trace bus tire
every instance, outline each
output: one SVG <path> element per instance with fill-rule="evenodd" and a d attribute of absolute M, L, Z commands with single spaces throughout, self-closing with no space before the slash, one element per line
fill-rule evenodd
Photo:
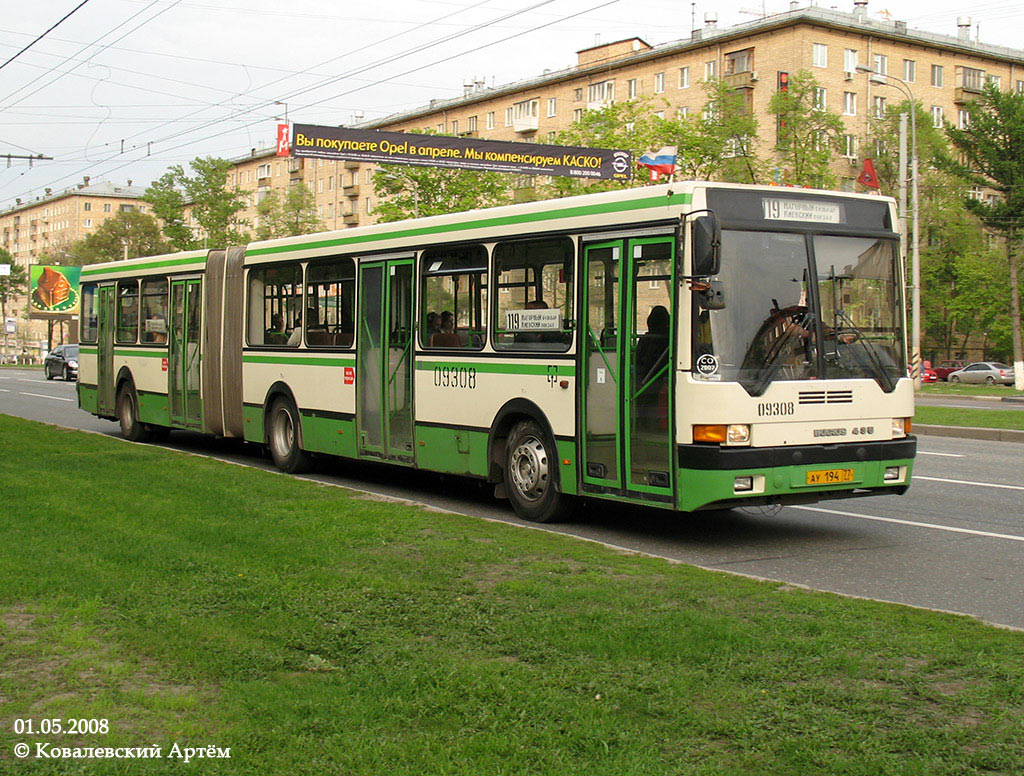
<path fill-rule="evenodd" d="M 117 413 L 121 431 L 123 436 L 130 441 L 142 443 L 150 441 L 151 433 L 146 425 L 139 420 L 138 407 L 136 393 L 130 382 L 125 382 L 118 393 L 117 406 Z"/>
<path fill-rule="evenodd" d="M 555 480 L 557 469 L 557 455 L 553 444 L 538 424 L 531 420 L 524 420 L 517 423 L 510 431 L 507 439 L 504 475 L 507 494 L 517 514 L 525 520 L 542 523 L 555 521 L 565 516 L 568 510 L 568 498 L 558 491 Z"/>
<path fill-rule="evenodd" d="M 268 443 L 275 466 L 282 471 L 288 473 L 300 473 L 311 469 L 312 459 L 309 453 L 300 448 L 299 415 L 292 402 L 280 396 L 273 403 L 267 421 L 267 433 Z"/>

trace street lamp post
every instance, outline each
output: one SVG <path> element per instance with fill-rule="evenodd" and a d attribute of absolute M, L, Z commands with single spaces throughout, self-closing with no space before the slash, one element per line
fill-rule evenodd
<path fill-rule="evenodd" d="M 903 79 L 887 74 L 880 74 L 865 66 L 858 66 L 856 71 L 868 73 L 870 82 L 895 86 L 905 94 L 910 102 L 911 136 L 911 182 L 912 214 L 911 263 L 912 327 L 911 362 L 915 390 L 920 390 L 922 369 L 921 347 L 920 266 L 919 239 L 919 210 L 918 165 L 916 122 L 916 102 L 909 84 Z"/>

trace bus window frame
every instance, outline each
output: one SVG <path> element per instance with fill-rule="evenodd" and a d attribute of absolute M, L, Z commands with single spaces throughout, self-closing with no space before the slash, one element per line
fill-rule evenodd
<path fill-rule="evenodd" d="M 99 334 L 98 317 L 98 313 L 96 309 L 96 303 L 98 287 L 98 283 L 86 283 L 81 285 L 80 291 L 82 299 L 82 304 L 80 310 L 80 319 L 83 324 L 87 321 L 86 312 L 84 303 L 87 292 L 92 300 L 92 309 L 93 317 L 95 322 L 92 331 L 94 335 L 91 339 L 87 339 L 84 335 L 87 330 L 84 326 L 80 327 L 79 343 L 90 345 L 98 344 Z"/>
<path fill-rule="evenodd" d="M 304 348 L 304 315 L 306 300 L 305 267 L 308 262 L 304 261 L 288 261 L 246 266 L 245 283 L 245 293 L 243 310 L 245 317 L 245 347 L 251 349 L 267 350 L 291 352 Z M 302 333 L 298 343 L 290 346 L 286 343 L 267 343 L 255 344 L 251 343 L 250 315 L 250 305 L 252 293 L 252 273 L 280 268 L 298 267 L 299 272 L 299 282 L 300 294 L 298 327 Z M 263 295 L 264 306 L 267 298 Z M 268 323 L 264 317 L 264 324 Z"/>
<path fill-rule="evenodd" d="M 114 341 L 115 345 L 134 345 L 139 343 L 139 331 L 141 300 L 140 293 L 140 284 L 138 276 L 131 278 L 123 278 L 116 281 L 115 286 L 115 312 Z M 122 329 L 122 301 L 132 295 L 122 296 L 122 287 L 128 287 L 134 283 L 135 314 L 134 337 L 130 339 L 122 339 L 121 335 Z"/>
<path fill-rule="evenodd" d="M 356 325 L 358 313 L 359 273 L 359 267 L 360 263 L 357 257 L 349 254 L 339 254 L 339 255 L 319 257 L 303 262 L 303 300 L 302 343 L 306 349 L 313 349 L 319 351 L 341 352 L 352 351 L 356 348 Z M 310 301 L 309 286 L 317 282 L 310 282 L 310 268 L 323 263 L 347 261 L 351 264 L 352 274 L 351 280 L 352 286 L 352 293 L 351 304 L 352 338 L 349 345 L 309 345 L 308 340 L 308 321 L 305 316 Z"/>
<path fill-rule="evenodd" d="M 165 285 L 163 296 L 163 308 L 162 312 L 165 326 L 168 326 L 170 307 L 170 285 L 172 276 L 162 275 L 154 275 L 150 276 L 140 276 L 139 281 L 139 346 L 168 348 L 168 331 L 164 331 L 164 341 L 149 340 L 143 339 L 144 331 L 143 320 L 149 320 L 142 317 L 143 309 L 143 301 L 146 297 L 142 289 L 143 284 L 162 281 Z M 152 293 L 150 297 L 156 297 Z"/>
<path fill-rule="evenodd" d="M 419 249 L 418 294 L 418 308 L 416 318 L 416 327 L 419 331 L 419 349 L 423 351 L 455 353 L 478 353 L 484 350 L 489 343 L 488 323 L 493 303 L 493 295 L 489 286 L 492 270 L 492 250 L 495 242 L 472 242 L 433 245 Z M 479 345 L 468 345 L 460 347 L 442 346 L 434 346 L 424 341 L 427 297 L 426 292 L 426 282 L 429 277 L 452 277 L 462 275 L 483 278 L 484 286 L 478 285 L 474 293 L 472 288 L 466 290 L 471 298 L 479 297 L 482 291 L 487 297 L 483 305 L 478 307 L 483 328 Z M 454 252 L 468 249 L 478 249 L 483 254 L 483 273 L 474 268 L 444 274 L 428 272 L 428 262 L 437 260 L 429 255 L 435 252 L 449 251 Z M 456 319 L 456 331 L 458 331 L 458 293 L 455 293 L 452 313 Z M 444 311 L 437 312 L 440 317 Z"/>

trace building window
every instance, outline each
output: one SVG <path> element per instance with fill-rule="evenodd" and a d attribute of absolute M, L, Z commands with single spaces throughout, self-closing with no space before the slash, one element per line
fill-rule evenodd
<path fill-rule="evenodd" d="M 111 212 L 111 204 L 109 203 L 104 203 L 103 208 L 103 212 Z"/>
<path fill-rule="evenodd" d="M 91 211 L 91 203 L 89 202 L 85 202 L 83 206 L 84 211 Z M 1023 82 L 1018 82 L 1018 84 L 1022 83 Z"/>
<path fill-rule="evenodd" d="M 370 197 L 365 197 L 365 213 L 368 215 L 372 213 L 372 205 Z"/>
<path fill-rule="evenodd" d="M 828 48 L 826 44 L 816 43 L 813 44 L 812 61 L 813 66 L 821 68 L 827 67 L 827 56 Z"/>
<path fill-rule="evenodd" d="M 451 123 L 451 134 L 458 135 L 459 131 L 459 124 L 458 120 L 453 120 Z"/>
<path fill-rule="evenodd" d="M 916 64 L 914 60 L 909 60 L 905 59 L 903 62 L 903 79 L 909 83 L 915 82 L 916 68 Z"/>
<path fill-rule="evenodd" d="M 985 74 L 983 70 L 965 67 L 957 67 L 957 85 L 965 89 L 977 92 L 982 92 L 985 80 Z"/>
<path fill-rule="evenodd" d="M 84 219 L 83 224 L 85 228 L 91 228 L 92 226 L 92 220 L 91 218 L 88 218 Z"/>
<path fill-rule="evenodd" d="M 614 101 L 614 80 L 609 80 L 591 84 L 588 89 L 588 103 L 610 103 Z"/>
<path fill-rule="evenodd" d="M 709 81 L 717 78 L 718 70 L 718 63 L 716 59 L 705 63 L 705 80 Z"/>
<path fill-rule="evenodd" d="M 508 127 L 512 125 L 513 115 L 513 107 L 505 108 L 504 126 Z"/>
<path fill-rule="evenodd" d="M 884 118 L 886 107 L 886 98 L 883 96 L 875 96 L 873 99 L 873 113 L 874 117 L 879 119 Z"/>
<path fill-rule="evenodd" d="M 665 76 L 664 72 L 659 72 L 654 75 L 654 92 L 657 94 L 663 93 L 665 90 Z"/>
<path fill-rule="evenodd" d="M 746 49 L 729 53 L 725 55 L 725 75 L 729 75 L 746 72 L 753 70 L 753 49 Z"/>
<path fill-rule="evenodd" d="M 995 75 L 988 75 L 986 79 L 987 84 L 993 86 L 997 89 L 1001 89 L 1001 76 Z"/>
<path fill-rule="evenodd" d="M 846 73 L 854 73 L 858 65 L 858 50 L 846 49 L 844 51 L 844 63 L 843 68 Z"/>
<path fill-rule="evenodd" d="M 533 99 L 515 103 L 512 110 L 512 115 L 513 119 L 533 118 L 539 116 L 539 100 Z"/>
<path fill-rule="evenodd" d="M 583 108 L 578 108 L 573 110 L 573 122 L 581 122 L 583 115 Z"/>
<path fill-rule="evenodd" d="M 826 88 L 816 87 L 814 91 L 814 110 L 824 111 L 826 107 Z"/>
<path fill-rule="evenodd" d="M 557 112 L 557 98 L 552 97 L 547 99 L 547 117 L 555 117 Z"/>
<path fill-rule="evenodd" d="M 270 163 L 267 163 L 258 165 L 257 174 L 257 178 L 262 178 L 271 176 L 271 167 Z"/>
<path fill-rule="evenodd" d="M 324 179 L 320 177 L 317 181 L 317 193 L 321 195 L 324 191 Z"/>
<path fill-rule="evenodd" d="M 664 112 L 663 110 L 659 110 L 654 112 L 654 114 L 653 114 L 655 118 L 663 120 L 664 118 Z"/>
<path fill-rule="evenodd" d="M 875 54 L 873 58 L 873 70 L 875 73 L 883 75 L 887 74 L 887 55 Z"/>
<path fill-rule="evenodd" d="M 940 128 L 943 126 L 943 108 L 940 106 L 931 106 L 931 112 L 933 127 Z"/>
<path fill-rule="evenodd" d="M 847 134 L 843 136 L 844 138 L 844 156 L 851 159 L 857 158 L 857 138 L 855 135 Z"/>
<path fill-rule="evenodd" d="M 477 116 L 469 116 L 468 123 L 468 130 L 471 132 L 477 132 Z"/>
<path fill-rule="evenodd" d="M 931 67 L 931 86 L 936 87 L 943 87 L 943 66 L 933 65 Z"/>
<path fill-rule="evenodd" d="M 131 212 L 135 209 L 134 205 L 128 204 L 121 204 L 119 207 L 120 212 Z"/>
<path fill-rule="evenodd" d="M 856 93 L 850 92 L 844 92 L 843 114 L 853 116 L 857 115 L 856 103 L 857 105 Z"/>
<path fill-rule="evenodd" d="M 969 112 L 965 109 L 958 109 L 958 129 L 968 129 L 970 121 Z"/>
<path fill-rule="evenodd" d="M 632 99 L 636 98 L 638 94 L 637 79 L 629 79 L 627 83 L 628 87 L 628 99 Z"/>
<path fill-rule="evenodd" d="M 689 108 L 686 106 L 682 106 L 678 108 L 677 114 L 678 118 L 683 119 L 687 118 L 689 114 Z"/>
<path fill-rule="evenodd" d="M 680 67 L 679 71 L 678 88 L 682 89 L 690 87 L 690 81 L 689 66 L 686 67 Z"/>
<path fill-rule="evenodd" d="M 491 111 L 486 114 L 486 121 L 485 123 L 486 129 L 491 130 L 495 128 L 495 118 L 494 113 L 495 112 Z"/>

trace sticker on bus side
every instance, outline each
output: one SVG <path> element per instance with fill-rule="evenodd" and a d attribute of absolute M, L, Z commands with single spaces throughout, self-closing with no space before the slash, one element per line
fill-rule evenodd
<path fill-rule="evenodd" d="M 354 385 L 355 379 L 355 367 L 346 366 L 344 369 L 344 385 Z"/>

